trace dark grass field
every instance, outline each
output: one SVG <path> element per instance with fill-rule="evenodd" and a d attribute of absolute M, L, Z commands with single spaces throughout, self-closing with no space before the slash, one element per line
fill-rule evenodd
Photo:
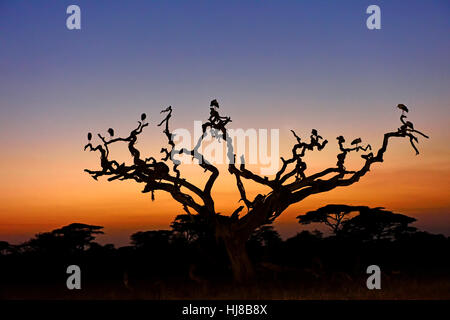
<path fill-rule="evenodd" d="M 450 277 L 424 277 L 409 278 L 401 277 L 382 281 L 380 290 L 368 290 L 364 278 L 351 281 L 336 281 L 329 283 L 320 280 L 307 283 L 298 280 L 288 281 L 261 281 L 244 285 L 237 285 L 230 281 L 201 284 L 186 280 L 159 281 L 138 283 L 127 287 L 108 284 L 99 284 L 87 285 L 80 290 L 69 290 L 61 285 L 49 285 L 39 284 L 33 285 L 3 286 L 0 291 L 0 299 L 5 300 L 41 299 L 46 300 L 182 300 L 450 300 Z"/>

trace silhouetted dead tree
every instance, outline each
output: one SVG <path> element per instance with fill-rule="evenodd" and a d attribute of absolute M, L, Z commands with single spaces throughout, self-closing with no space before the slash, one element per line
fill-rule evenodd
<path fill-rule="evenodd" d="M 108 180 L 132 180 L 145 185 L 142 193 L 150 192 L 154 199 L 154 193 L 159 190 L 167 192 L 178 202 L 189 215 L 195 213 L 204 217 L 213 227 L 217 238 L 223 240 L 229 256 L 233 272 L 236 280 L 243 281 L 253 277 L 254 271 L 245 248 L 246 241 L 255 229 L 273 221 L 291 205 L 303 200 L 311 195 L 329 191 L 339 187 L 349 186 L 359 181 L 370 169 L 374 163 L 383 162 L 383 156 L 387 149 L 389 141 L 393 138 L 409 138 L 411 145 L 418 154 L 418 150 L 413 143 L 419 141 L 414 134 L 419 134 L 427 138 L 424 134 L 414 129 L 412 123 L 403 121 L 407 117 L 402 114 L 401 118 L 402 126 L 395 131 L 385 133 L 381 146 L 375 154 L 371 152 L 360 155 L 365 161 L 361 168 L 349 172 L 344 165 L 348 153 L 371 150 L 371 146 L 362 147 L 360 138 L 353 140 L 351 148 L 344 146 L 345 140 L 341 135 L 337 139 L 341 153 L 337 154 L 337 165 L 309 175 L 305 172 L 307 167 L 303 158 L 308 151 L 322 150 L 328 142 L 319 135 L 317 130 L 313 129 L 308 142 L 302 142 L 299 136 L 292 130 L 297 142 L 293 147 L 291 158 L 281 158 L 282 166 L 273 178 L 259 175 L 246 168 L 243 156 L 239 168 L 235 164 L 236 155 L 234 152 L 233 143 L 226 129 L 226 125 L 231 121 L 231 117 L 221 117 L 217 110 L 219 106 L 218 101 L 212 100 L 209 120 L 202 125 L 203 133 L 192 150 L 177 149 L 169 124 L 173 110 L 171 106 L 160 112 L 166 116 L 157 126 L 165 126 L 163 131 L 168 140 L 169 147 L 160 149 L 164 156 L 159 162 L 154 157 L 142 158 L 140 152 L 136 147 L 137 138 L 148 125 L 145 114 L 142 115 L 137 127 L 125 138 L 113 138 L 114 130 L 109 129 L 110 140 L 99 134 L 101 143 L 95 147 L 91 143 L 92 133 L 87 134 L 89 142 L 84 148 L 100 153 L 101 170 L 85 170 L 95 179 L 101 176 L 109 176 Z M 229 173 L 235 176 L 237 189 L 245 206 L 239 206 L 228 216 L 217 214 L 211 191 L 219 175 L 219 170 L 203 156 L 199 150 L 203 140 L 208 134 L 208 127 L 213 137 L 226 139 Z M 174 157 L 181 154 L 187 155 L 198 160 L 198 164 L 209 176 L 204 186 L 195 185 L 182 176 L 179 167 L 182 163 Z M 133 158 L 133 164 L 128 165 L 109 159 L 109 145 L 119 142 L 127 143 L 129 151 Z M 243 181 L 252 181 L 271 189 L 268 194 L 259 194 L 253 199 L 249 199 Z M 245 214 L 239 215 L 246 208 Z"/>

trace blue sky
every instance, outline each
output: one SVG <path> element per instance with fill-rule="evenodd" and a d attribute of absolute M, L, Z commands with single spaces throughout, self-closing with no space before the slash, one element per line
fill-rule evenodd
<path fill-rule="evenodd" d="M 90 108 L 98 102 L 97 112 L 111 107 L 105 100 L 135 102 L 139 105 L 151 94 L 153 102 L 170 103 L 185 102 L 189 105 L 212 96 L 257 101 L 302 98 L 306 101 L 315 100 L 319 94 L 324 101 L 344 99 L 351 94 L 353 98 L 379 98 L 380 92 L 388 96 L 393 94 L 392 90 L 416 94 L 421 90 L 431 97 L 445 94 L 449 84 L 449 65 L 444 63 L 449 56 L 450 4 L 446 1 L 376 1 L 382 11 L 382 30 L 373 31 L 367 30 L 365 8 L 374 2 L 364 1 L 100 1 L 0 1 L 0 93 L 2 106 L 11 105 L 18 112 L 22 109 L 39 113 L 28 101 L 32 98 L 47 101 L 49 111 L 56 102 L 78 100 L 77 109 Z M 65 8 L 70 4 L 78 4 L 82 11 L 82 31 L 70 31 L 65 28 Z M 11 107 L 3 108 L 1 113 L 11 115 Z M 56 108 L 74 108 L 73 104 L 69 103 Z"/>

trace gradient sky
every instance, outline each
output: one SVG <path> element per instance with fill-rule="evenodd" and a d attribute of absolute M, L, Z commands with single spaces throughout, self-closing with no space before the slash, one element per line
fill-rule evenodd
<path fill-rule="evenodd" d="M 406 140 L 393 142 L 383 164 L 377 164 L 358 184 L 309 198 L 289 209 L 277 222 L 277 228 L 287 237 L 301 230 L 294 216 L 329 203 L 381 206 L 416 217 L 416 225 L 429 231 L 450 234 L 450 148 L 449 144 L 450 88 L 450 3 L 446 1 L 243 1 L 12 1 L 0 0 L 0 135 L 2 144 L 0 162 L 0 239 L 16 243 L 27 239 L 35 233 L 50 230 L 72 222 L 103 225 L 107 234 L 101 240 L 124 244 L 131 233 L 140 230 L 166 228 L 176 215 L 182 213 L 181 207 L 166 195 L 157 192 L 155 202 L 140 193 L 142 186 L 131 183 L 93 181 L 82 169 L 98 167 L 96 155 L 83 151 L 87 131 L 104 132 L 110 127 L 123 134 L 133 128 L 140 113 L 147 112 L 153 124 L 160 119 L 159 111 L 170 104 L 175 107 L 173 128 L 192 128 L 194 120 L 206 120 L 210 99 L 217 98 L 221 104 L 221 113 L 232 116 L 234 128 L 280 128 L 282 154 L 287 154 L 294 141 L 288 129 L 294 129 L 305 138 L 314 127 L 331 142 L 326 151 L 308 158 L 310 170 L 336 164 L 335 136 L 344 135 L 350 140 L 359 136 L 379 148 L 383 132 L 397 129 L 399 112 L 393 107 L 402 102 L 410 108 L 409 118 L 416 127 L 430 135 L 432 139 L 419 143 L 421 154 L 416 156 Z M 236 207 L 239 196 L 234 190 L 234 181 L 225 170 L 214 189 L 219 210 L 226 215 Z M 155 129 L 149 129 L 143 135 L 139 147 L 148 154 L 157 155 L 165 137 Z M 71 3 L 81 6 L 82 30 L 70 31 L 65 27 L 66 9 Z M 381 6 L 382 30 L 366 29 L 366 9 L 371 3 Z M 250 192 L 256 192 L 255 186 L 249 186 Z"/>

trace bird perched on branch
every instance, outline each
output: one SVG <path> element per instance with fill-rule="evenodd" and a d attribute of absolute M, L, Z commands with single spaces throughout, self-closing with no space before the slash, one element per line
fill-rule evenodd
<path fill-rule="evenodd" d="M 316 129 L 312 129 L 311 133 L 313 137 L 315 137 L 317 140 L 322 139 L 323 139 L 319 134 L 318 136 L 318 131 Z"/>
<path fill-rule="evenodd" d="M 217 100 L 215 99 L 211 101 L 210 106 L 210 107 L 214 107 L 219 108 L 219 104 Z"/>
<path fill-rule="evenodd" d="M 405 111 L 407 114 L 409 110 L 408 109 L 404 104 L 398 104 L 397 107 L 398 108 L 401 110 L 402 110 L 402 115 Z"/>
<path fill-rule="evenodd" d="M 362 142 L 361 138 L 356 138 L 358 139 L 354 139 L 351 143 L 351 145 L 356 145 L 356 146 L 360 143 Z"/>
<path fill-rule="evenodd" d="M 112 138 L 114 135 L 114 129 L 110 128 L 109 127 L 108 132 Z"/>
<path fill-rule="evenodd" d="M 413 129 L 414 129 L 413 123 L 409 121 L 406 121 L 405 124 L 408 128 Z"/>

